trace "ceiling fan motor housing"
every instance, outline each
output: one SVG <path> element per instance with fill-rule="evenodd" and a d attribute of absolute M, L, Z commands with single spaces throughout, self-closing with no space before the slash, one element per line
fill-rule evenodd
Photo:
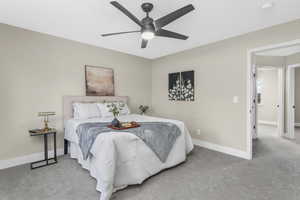
<path fill-rule="evenodd" d="M 146 18 L 142 19 L 142 25 L 143 23 L 142 32 L 147 31 L 155 32 L 155 27 L 153 21 L 153 19 L 149 17 L 144 17 Z"/>
<path fill-rule="evenodd" d="M 154 21 L 153 19 L 149 17 L 149 11 L 150 13 L 153 9 L 153 4 L 151 3 L 143 3 L 141 6 L 143 10 L 143 11 L 147 13 L 147 16 L 141 20 L 141 22 L 143 25 L 142 30 L 140 31 L 144 32 L 147 31 L 149 32 L 153 32 L 154 34 L 155 30 Z"/>

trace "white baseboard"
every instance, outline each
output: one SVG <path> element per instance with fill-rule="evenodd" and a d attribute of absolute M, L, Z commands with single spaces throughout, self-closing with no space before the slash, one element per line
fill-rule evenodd
<path fill-rule="evenodd" d="M 0 160 L 0 170 L 8 168 L 33 162 L 44 159 L 44 152 L 38 152 L 40 153 L 35 153 L 28 155 L 23 156 L 10 159 L 6 160 Z M 62 147 L 61 149 L 57 149 L 57 156 L 63 155 L 64 154 L 64 150 Z M 54 153 L 53 150 L 49 151 L 49 157 L 51 157 L 55 154 Z"/>
<path fill-rule="evenodd" d="M 300 123 L 295 123 L 295 127 L 300 127 Z"/>
<path fill-rule="evenodd" d="M 277 122 L 270 121 L 266 121 L 260 120 L 257 122 L 260 124 L 268 125 L 277 126 Z"/>
<path fill-rule="evenodd" d="M 227 154 L 241 158 L 249 160 L 251 160 L 251 158 L 248 152 L 243 151 L 229 147 L 223 146 L 216 144 L 200 140 L 196 139 L 193 139 L 193 143 L 198 146 L 209 149 L 215 151 L 221 152 L 222 153 Z"/>

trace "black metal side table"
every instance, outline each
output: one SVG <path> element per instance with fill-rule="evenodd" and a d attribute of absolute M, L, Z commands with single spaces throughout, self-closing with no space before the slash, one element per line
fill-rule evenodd
<path fill-rule="evenodd" d="M 30 136 L 44 136 L 44 160 L 42 160 L 31 163 L 31 169 L 35 169 L 47 166 L 52 165 L 57 163 L 57 159 L 56 142 L 56 132 L 58 132 L 54 129 L 50 129 L 47 131 L 46 131 L 42 129 L 35 129 L 33 130 L 29 130 Z M 53 135 L 54 139 L 54 156 L 53 158 L 49 158 L 48 153 L 48 135 Z M 43 163 L 45 164 L 40 164 Z"/>

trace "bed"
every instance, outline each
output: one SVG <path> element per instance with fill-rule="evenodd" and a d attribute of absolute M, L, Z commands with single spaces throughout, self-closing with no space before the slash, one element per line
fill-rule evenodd
<path fill-rule="evenodd" d="M 183 122 L 176 120 L 133 114 L 124 115 L 117 117 L 121 121 L 134 121 L 142 123 L 147 122 L 163 122 L 175 124 L 180 129 L 181 133 L 176 140 L 166 159 L 163 163 L 154 152 L 137 136 L 128 132 L 115 132 L 113 131 L 104 133 L 97 136 L 90 150 L 91 156 L 85 160 L 79 144 L 79 139 L 76 133 L 78 126 L 87 123 L 111 122 L 113 117 L 85 119 L 78 120 L 73 118 L 73 103 L 78 102 L 90 103 L 91 102 L 112 102 L 116 101 L 121 102 L 128 103 L 128 97 L 101 97 L 71 96 L 64 96 L 64 113 L 65 145 L 65 153 L 69 153 L 70 157 L 76 159 L 83 168 L 89 171 L 90 175 L 96 179 L 97 183 L 96 190 L 101 191 L 100 200 L 109 200 L 113 192 L 126 187 L 129 185 L 140 184 L 146 179 L 165 169 L 175 166 L 185 161 L 188 154 L 192 151 L 193 147 L 191 137 Z"/>

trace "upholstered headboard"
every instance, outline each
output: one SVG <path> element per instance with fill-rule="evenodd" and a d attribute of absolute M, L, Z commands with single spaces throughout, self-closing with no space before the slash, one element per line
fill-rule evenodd
<path fill-rule="evenodd" d="M 128 100 L 129 98 L 125 96 L 64 96 L 63 99 L 63 113 L 64 121 L 73 118 L 73 108 L 72 104 L 76 102 L 86 103 L 99 102 L 109 102 L 120 101 L 126 103 L 128 103 Z"/>

